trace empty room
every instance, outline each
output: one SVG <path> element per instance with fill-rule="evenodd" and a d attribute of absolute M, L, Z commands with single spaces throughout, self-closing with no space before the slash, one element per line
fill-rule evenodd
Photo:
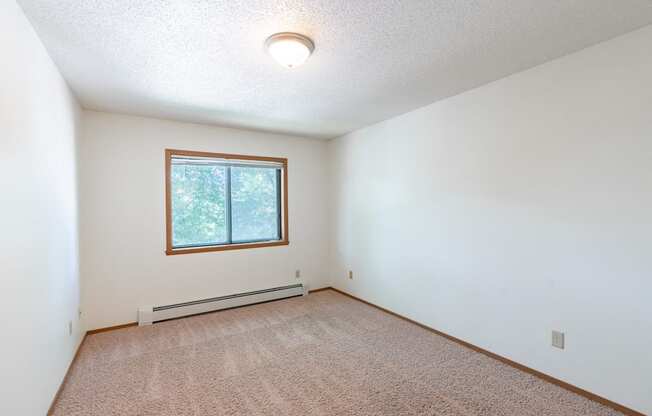
<path fill-rule="evenodd" d="M 652 0 L 0 0 L 0 294 L 0 416 L 49 416 L 638 416 L 652 415 Z"/>

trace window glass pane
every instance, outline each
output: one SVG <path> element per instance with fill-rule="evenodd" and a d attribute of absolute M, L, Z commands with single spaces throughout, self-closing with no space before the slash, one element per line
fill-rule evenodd
<path fill-rule="evenodd" d="M 233 242 L 241 242 L 261 240 L 280 240 L 279 228 L 278 174 L 279 170 L 275 168 L 234 167 L 231 170 L 231 199 L 232 221 L 232 234 Z"/>
<path fill-rule="evenodd" d="M 171 182 L 173 246 L 204 245 L 225 243 L 227 239 L 226 204 L 226 168 L 221 166 L 182 164 L 173 164 L 171 168 Z"/>

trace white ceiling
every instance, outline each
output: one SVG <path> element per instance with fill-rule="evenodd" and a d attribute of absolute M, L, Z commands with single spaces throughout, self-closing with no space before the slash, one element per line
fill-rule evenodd
<path fill-rule="evenodd" d="M 652 0 L 221 0 L 18 0 L 84 108 L 289 133 L 327 139 L 408 111 L 652 23 Z M 291 71 L 275 63 L 263 50 L 263 42 L 271 33 L 294 30 L 312 38 L 317 46 L 314 54 L 304 66 Z"/>

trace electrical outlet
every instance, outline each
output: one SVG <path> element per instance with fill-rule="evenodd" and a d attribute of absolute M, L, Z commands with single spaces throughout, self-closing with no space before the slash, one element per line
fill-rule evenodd
<path fill-rule="evenodd" d="M 348 273 L 348 275 L 349 279 L 353 279 L 353 271 L 349 270 Z"/>
<path fill-rule="evenodd" d="M 300 279 L 301 275 L 301 273 L 299 269 L 298 268 L 295 272 L 295 277 L 296 279 Z"/>
<path fill-rule="evenodd" d="M 72 335 L 73 327 L 72 321 L 69 321 L 68 324 L 68 329 L 69 335 Z"/>
<path fill-rule="evenodd" d="M 565 347 L 565 334 L 562 332 L 557 331 L 553 330 L 552 333 L 552 346 L 560 349 L 564 349 Z"/>

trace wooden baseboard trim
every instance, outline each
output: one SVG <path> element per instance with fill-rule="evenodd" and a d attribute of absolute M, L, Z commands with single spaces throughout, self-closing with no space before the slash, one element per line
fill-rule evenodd
<path fill-rule="evenodd" d="M 68 379 L 71 371 L 78 358 L 79 354 L 86 339 L 87 333 L 84 333 L 81 341 L 78 346 L 74 356 L 68 367 L 63 379 L 59 386 L 59 387 L 52 401 L 47 413 L 47 416 L 51 416 L 53 414 L 55 406 Z"/>
<path fill-rule="evenodd" d="M 585 390 L 531 368 L 489 351 L 447 334 L 382 307 L 350 294 L 334 287 L 330 287 L 331 290 L 368 305 L 425 329 L 459 344 L 472 350 L 490 357 L 508 365 L 537 377 L 567 390 L 620 412 L 628 416 L 646 416 L 646 415 Z"/>
<path fill-rule="evenodd" d="M 319 292 L 329 290 L 333 290 L 333 288 L 329 286 L 320 288 L 316 289 L 313 289 L 309 290 L 309 292 L 310 294 Z"/>
<path fill-rule="evenodd" d="M 114 326 L 95 329 L 87 331 L 87 335 L 91 335 L 104 332 L 116 330 L 131 327 L 136 326 L 139 324 L 136 322 L 130 322 L 132 323 L 128 323 Z"/>

